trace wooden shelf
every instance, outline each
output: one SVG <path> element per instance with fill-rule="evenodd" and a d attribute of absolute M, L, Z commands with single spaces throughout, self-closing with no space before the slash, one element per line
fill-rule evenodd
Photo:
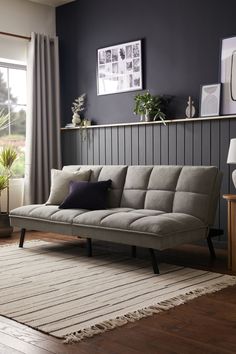
<path fill-rule="evenodd" d="M 165 120 L 166 124 L 178 123 L 182 122 L 183 123 L 187 123 L 197 121 L 221 120 L 228 119 L 235 119 L 236 115 L 226 115 L 224 116 L 219 116 L 203 117 L 187 118 L 175 119 L 171 119 Z M 136 121 L 138 122 L 126 123 L 105 124 L 99 125 L 93 125 L 86 127 L 82 127 L 82 129 L 90 129 L 99 128 L 114 127 L 133 126 L 150 125 L 159 124 L 163 124 L 162 121 L 141 122 Z M 62 127 L 61 130 L 64 131 L 72 130 L 81 129 L 81 127 L 74 127 L 70 128 Z"/>

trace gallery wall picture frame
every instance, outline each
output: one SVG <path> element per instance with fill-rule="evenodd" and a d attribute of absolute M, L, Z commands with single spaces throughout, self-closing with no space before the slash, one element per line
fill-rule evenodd
<path fill-rule="evenodd" d="M 201 86 L 201 90 L 200 111 L 200 115 L 201 117 L 210 116 L 218 116 L 220 115 L 220 111 L 221 91 L 221 84 L 219 83 L 215 83 L 217 84 L 203 85 Z"/>
<path fill-rule="evenodd" d="M 222 94 L 222 115 L 232 114 L 236 114 L 236 37 L 230 37 L 222 39 L 221 44 L 221 72 Z"/>
<path fill-rule="evenodd" d="M 132 91 L 141 90 L 143 89 L 142 64 L 142 39 L 103 48 L 97 50 L 97 95 L 104 95 Z"/>

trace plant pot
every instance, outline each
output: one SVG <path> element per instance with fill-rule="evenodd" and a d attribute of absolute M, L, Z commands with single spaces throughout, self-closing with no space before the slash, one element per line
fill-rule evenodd
<path fill-rule="evenodd" d="M 83 126 L 86 127 L 91 126 L 91 120 L 85 119 L 83 121 Z"/>
<path fill-rule="evenodd" d="M 145 122 L 147 122 L 151 121 L 150 116 L 149 112 L 148 114 L 147 112 L 145 115 Z"/>
<path fill-rule="evenodd" d="M 81 118 L 79 114 L 78 113 L 74 113 L 72 118 L 72 122 L 74 126 L 76 126 L 80 125 L 81 121 Z"/>
<path fill-rule="evenodd" d="M 11 236 L 11 235 L 13 231 L 13 227 L 10 226 L 10 222 L 9 215 L 6 213 L 0 213 L 0 238 L 2 237 L 6 237 Z"/>
<path fill-rule="evenodd" d="M 144 115 L 142 113 L 140 116 L 140 122 L 143 122 L 144 120 Z"/>

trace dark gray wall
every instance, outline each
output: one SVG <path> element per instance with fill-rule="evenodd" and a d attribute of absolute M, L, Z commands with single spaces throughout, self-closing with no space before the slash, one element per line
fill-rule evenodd
<path fill-rule="evenodd" d="M 201 84 L 218 82 L 220 42 L 220 38 L 236 35 L 236 24 L 235 20 L 236 6 L 235 0 L 220 1 L 212 0 L 199 1 L 195 0 L 149 0 L 145 1 L 129 0 L 121 0 L 117 1 L 109 0 L 79 0 L 57 8 L 57 32 L 60 42 L 61 86 L 62 118 L 63 124 L 71 121 L 71 104 L 75 97 L 85 92 L 88 94 L 88 104 L 87 117 L 92 119 L 97 123 L 131 122 L 137 119 L 133 114 L 133 98 L 135 93 L 122 93 L 97 97 L 96 90 L 96 49 L 106 46 L 138 39 L 144 39 L 144 77 L 145 87 L 155 94 L 167 94 L 175 97 L 170 108 L 170 116 L 175 117 L 183 116 L 188 95 L 193 96 L 197 105 Z"/>
<path fill-rule="evenodd" d="M 188 96 L 192 95 L 197 106 L 201 84 L 216 83 L 219 79 L 219 70 L 220 40 L 225 37 L 236 35 L 236 24 L 235 20 L 236 4 L 234 0 L 221 1 L 209 0 L 202 1 L 192 0 L 149 0 L 145 1 L 129 0 L 114 1 L 110 0 L 80 0 L 57 8 L 57 31 L 60 41 L 62 125 L 71 121 L 71 104 L 75 97 L 86 91 L 88 98 L 88 109 L 85 115 L 99 124 L 122 122 L 132 122 L 139 119 L 132 114 L 134 93 L 122 93 L 97 97 L 96 91 L 96 50 L 102 47 L 143 38 L 144 46 L 144 86 L 154 94 L 167 94 L 175 97 L 170 108 L 170 117 L 183 117 Z M 170 164 L 217 165 L 223 172 L 222 193 L 235 192 L 230 177 L 231 168 L 226 164 L 227 154 L 230 138 L 236 137 L 236 119 L 205 121 L 169 124 L 166 128 L 162 125 L 151 125 L 98 128 L 88 130 L 88 138 L 82 142 L 80 132 L 71 130 L 62 132 L 63 164 Z M 220 205 L 215 225 L 226 229 L 226 202 L 220 198 Z"/>

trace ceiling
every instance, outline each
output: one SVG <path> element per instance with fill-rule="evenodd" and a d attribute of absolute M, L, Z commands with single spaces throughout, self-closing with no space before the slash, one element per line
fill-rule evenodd
<path fill-rule="evenodd" d="M 29 0 L 33 2 L 42 4 L 54 7 L 55 7 L 71 2 L 76 0 Z"/>

